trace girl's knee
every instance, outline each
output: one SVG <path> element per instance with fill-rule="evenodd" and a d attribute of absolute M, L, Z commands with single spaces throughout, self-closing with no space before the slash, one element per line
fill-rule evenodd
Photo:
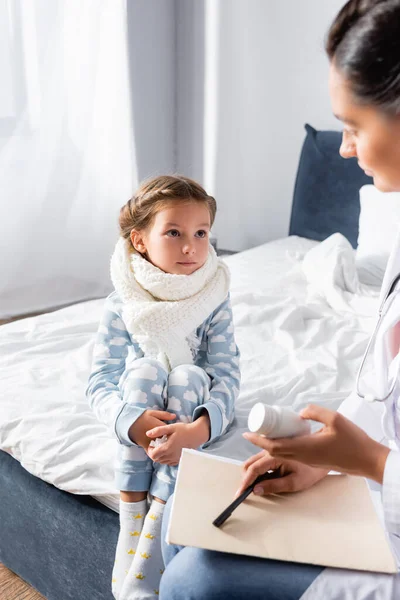
<path fill-rule="evenodd" d="M 143 357 L 135 360 L 130 363 L 127 371 L 135 377 L 137 377 L 151 381 L 155 382 L 159 380 L 167 380 L 168 374 L 163 364 L 157 360 L 152 358 Z"/>
<path fill-rule="evenodd" d="M 145 358 L 141 358 L 134 361 L 128 365 L 123 375 L 120 386 L 125 401 L 129 403 L 148 404 L 157 404 L 163 410 L 168 374 L 163 365 L 155 359 Z"/>
<path fill-rule="evenodd" d="M 205 386 L 209 387 L 210 382 L 210 378 L 203 369 L 196 365 L 188 365 L 184 364 L 176 367 L 170 372 L 168 380 L 168 385 L 182 386 L 186 388 L 190 386 L 196 388 L 201 388 Z"/>

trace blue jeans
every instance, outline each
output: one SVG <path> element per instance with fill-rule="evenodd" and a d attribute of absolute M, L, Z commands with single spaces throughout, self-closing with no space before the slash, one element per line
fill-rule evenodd
<path fill-rule="evenodd" d="M 164 512 L 162 535 L 162 550 L 166 568 L 161 581 L 160 600 L 231 600 L 298 600 L 324 568 L 312 565 L 270 560 L 205 550 L 191 547 L 181 547 L 169 545 L 165 542 L 165 538 L 168 524 L 172 498 L 169 499 Z"/>

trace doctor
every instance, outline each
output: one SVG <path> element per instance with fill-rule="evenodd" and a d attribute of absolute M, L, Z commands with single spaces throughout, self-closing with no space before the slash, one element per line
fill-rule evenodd
<path fill-rule="evenodd" d="M 389 261 L 382 288 L 382 316 L 357 379 L 354 391 L 336 412 L 312 405 L 303 410 L 302 417 L 321 422 L 325 426 L 316 434 L 291 439 L 268 440 L 256 434 L 246 433 L 245 437 L 262 450 L 245 462 L 242 489 L 254 481 L 257 475 L 280 466 L 286 475 L 282 478 L 265 482 L 254 491 L 261 495 L 303 490 L 315 484 L 332 469 L 365 477 L 379 484 L 386 527 L 400 556 L 400 413 L 400 284 L 392 284 L 400 271 L 400 236 Z M 400 191 L 400 0 L 349 0 L 338 14 L 329 31 L 326 48 L 330 61 L 329 87 L 334 114 L 343 122 L 343 139 L 340 151 L 343 158 L 357 157 L 361 168 L 374 179 L 375 186 L 382 191 Z M 239 600 L 250 598 L 254 600 L 341 600 L 346 598 L 394 600 L 400 598 L 400 576 L 372 574 L 245 557 L 190 548 L 178 549 L 164 544 L 166 570 L 162 579 L 161 600 Z"/>

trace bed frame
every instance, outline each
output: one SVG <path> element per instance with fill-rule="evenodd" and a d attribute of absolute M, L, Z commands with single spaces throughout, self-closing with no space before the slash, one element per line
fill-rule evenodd
<path fill-rule="evenodd" d="M 118 515 L 89 496 L 80 496 L 66 493 L 30 474 L 14 458 L 0 450 L 0 561 L 34 587 L 49 600 L 114 600 L 111 591 L 111 575 L 119 528 Z"/>
<path fill-rule="evenodd" d="M 34 587 L 49 600 L 113 600 L 110 581 L 119 528 L 118 515 L 89 496 L 77 496 L 62 491 L 29 474 L 19 463 L 5 452 L 0 451 L 0 561 Z M 307 124 L 307 134 L 303 145 L 295 187 L 289 234 L 320 240 L 340 230 L 356 246 L 359 208 L 358 190 L 363 184 L 372 182 L 359 168 L 355 160 L 345 161 L 338 157 L 341 134 L 337 132 L 318 132 Z"/>

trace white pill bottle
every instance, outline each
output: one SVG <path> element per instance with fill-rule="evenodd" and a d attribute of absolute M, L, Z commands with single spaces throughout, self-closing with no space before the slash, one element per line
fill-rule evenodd
<path fill-rule="evenodd" d="M 309 421 L 303 419 L 291 408 L 279 406 L 273 406 L 258 402 L 252 408 L 249 414 L 248 421 L 248 428 L 251 432 L 260 434 L 271 439 L 285 437 L 294 437 L 309 434 L 311 430 Z"/>

